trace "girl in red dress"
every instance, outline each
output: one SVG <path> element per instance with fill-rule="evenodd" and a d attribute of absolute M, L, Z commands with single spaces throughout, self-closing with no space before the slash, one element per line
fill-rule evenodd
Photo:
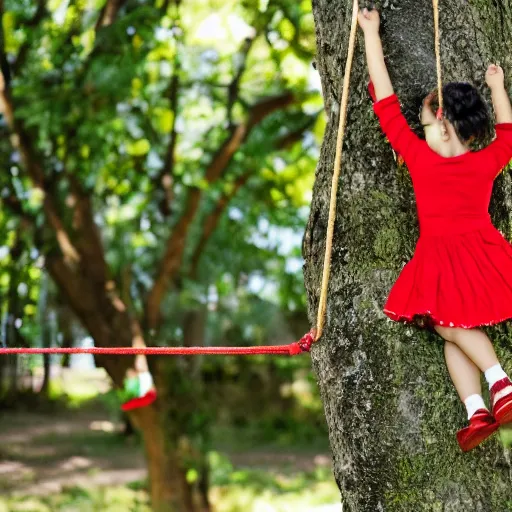
<path fill-rule="evenodd" d="M 427 319 L 445 341 L 444 350 L 447 367 L 455 387 L 467 410 L 469 425 L 457 433 L 458 442 L 464 452 L 474 448 L 504 424 L 512 423 L 512 383 L 501 367 L 489 338 L 479 327 L 499 323 L 512 317 L 512 247 L 492 225 L 488 210 L 494 179 L 512 158 L 512 107 L 504 85 L 504 72 L 499 66 L 491 65 L 486 74 L 486 81 L 491 90 L 497 124 L 495 140 L 482 151 L 470 151 L 468 143 L 486 134 L 490 123 L 487 106 L 475 87 L 466 83 L 449 83 L 443 88 L 444 106 L 443 118 L 438 119 L 431 108 L 432 94 L 425 101 L 420 115 L 426 140 L 418 139 L 403 116 L 386 67 L 379 33 L 380 19 L 378 12 L 365 9 L 359 13 L 359 24 L 364 33 L 368 67 L 376 98 L 374 108 L 383 130 L 394 150 L 400 154 L 408 167 L 415 191 L 420 229 L 420 237 L 412 260 L 406 265 L 390 293 L 384 311 L 392 320 L 412 322 L 420 318 Z M 483 402 L 480 378 L 482 371 L 491 391 L 491 411 Z"/>

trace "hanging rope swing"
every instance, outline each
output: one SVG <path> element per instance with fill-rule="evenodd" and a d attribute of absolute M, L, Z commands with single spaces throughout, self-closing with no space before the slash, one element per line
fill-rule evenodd
<path fill-rule="evenodd" d="M 353 0 L 353 5 L 349 43 L 344 77 L 333 174 L 331 184 L 330 201 L 324 260 L 316 329 L 304 335 L 299 341 L 286 345 L 239 347 L 109 347 L 69 348 L 1 348 L 0 353 L 4 355 L 15 354 L 82 354 L 105 355 L 167 355 L 171 356 L 194 355 L 287 355 L 292 356 L 310 351 L 312 344 L 320 339 L 324 331 L 327 309 L 327 301 L 331 264 L 332 249 L 336 214 L 338 184 L 341 173 L 342 151 L 346 128 L 350 80 L 357 32 L 358 0 Z M 439 0 L 433 0 L 435 35 L 435 46 L 438 82 L 439 106 L 438 117 L 442 116 L 443 105 L 439 27 Z"/>
<path fill-rule="evenodd" d="M 327 309 L 327 300 L 330 275 L 331 262 L 334 228 L 336 217 L 337 195 L 339 178 L 341 174 L 341 166 L 344 136 L 345 137 L 350 81 L 357 32 L 358 14 L 358 0 L 353 0 L 353 7 L 348 52 L 345 68 L 338 130 L 336 148 L 334 167 L 331 185 L 329 214 L 326 240 L 321 291 L 317 316 L 316 341 L 321 338 L 325 324 Z"/>
<path fill-rule="evenodd" d="M 439 107 L 436 115 L 437 119 L 442 120 L 443 116 L 443 109 L 444 105 L 443 98 L 442 67 L 441 58 L 440 37 L 439 14 L 439 0 L 433 0 L 434 24 L 434 38 L 435 46 L 436 64 L 437 78 L 438 100 Z"/>

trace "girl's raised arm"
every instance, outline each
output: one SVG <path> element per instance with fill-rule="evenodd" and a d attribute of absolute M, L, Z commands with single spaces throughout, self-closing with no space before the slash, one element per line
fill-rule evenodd
<path fill-rule="evenodd" d="M 491 90 L 492 98 L 497 124 L 512 123 L 512 108 L 509 96 L 504 84 L 504 73 L 502 67 L 495 65 L 490 65 L 486 74 L 486 82 Z"/>
<path fill-rule="evenodd" d="M 379 118 L 382 129 L 395 151 L 402 156 L 412 172 L 410 165 L 416 160 L 422 143 L 410 128 L 405 118 L 402 114 L 398 100 L 394 92 L 390 77 L 385 63 L 382 45 L 379 33 L 380 21 L 379 13 L 375 10 L 365 9 L 359 12 L 358 22 L 364 33 L 367 61 L 370 77 L 374 87 L 376 100 L 374 107 L 375 112 Z"/>
<path fill-rule="evenodd" d="M 358 18 L 359 24 L 364 33 L 367 62 L 371 81 L 373 82 L 377 101 L 381 100 L 394 94 L 393 88 L 385 62 L 382 45 L 379 33 L 380 23 L 380 17 L 377 10 L 369 10 L 365 8 L 359 14 Z"/>

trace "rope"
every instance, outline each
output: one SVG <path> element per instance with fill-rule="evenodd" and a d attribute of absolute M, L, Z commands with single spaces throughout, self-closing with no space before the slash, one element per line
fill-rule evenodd
<path fill-rule="evenodd" d="M 438 96 L 439 108 L 437 113 L 437 117 L 440 118 L 442 117 L 444 103 L 443 100 L 443 95 L 442 88 L 443 90 L 442 75 L 441 53 L 440 42 L 439 12 L 439 0 L 433 0 L 434 21 L 435 41 L 436 66 L 437 70 L 437 80 Z"/>
<path fill-rule="evenodd" d="M 172 355 L 176 356 L 185 355 L 227 355 L 231 356 L 246 355 L 287 355 L 291 356 L 309 351 L 313 342 L 313 334 L 307 333 L 301 340 L 287 345 L 267 346 L 237 347 L 93 347 L 61 348 L 57 347 L 51 348 L 0 348 L 0 355 L 27 354 L 81 354 L 104 355 Z"/>
<path fill-rule="evenodd" d="M 353 5 L 351 28 L 347 58 L 343 83 L 343 87 L 335 158 L 331 187 L 330 203 L 328 223 L 321 290 L 317 317 L 316 342 L 320 339 L 325 325 L 327 306 L 327 299 L 330 274 L 334 228 L 336 216 L 336 210 L 338 183 L 341 172 L 342 151 L 346 125 L 351 70 L 354 55 L 357 32 L 358 1 L 354 0 Z"/>

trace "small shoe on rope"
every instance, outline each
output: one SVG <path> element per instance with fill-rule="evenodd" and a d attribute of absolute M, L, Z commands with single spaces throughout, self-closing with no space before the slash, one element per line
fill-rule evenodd
<path fill-rule="evenodd" d="M 508 377 L 505 377 L 494 384 L 491 388 L 491 395 L 492 413 L 498 423 L 501 425 L 512 423 L 512 383 Z"/>
<path fill-rule="evenodd" d="M 500 426 L 493 416 L 485 409 L 478 409 L 473 415 L 469 421 L 469 425 L 457 432 L 457 440 L 462 451 L 467 452 L 473 449 L 494 433 Z"/>
<path fill-rule="evenodd" d="M 134 398 L 122 404 L 121 409 L 125 412 L 149 406 L 156 400 L 157 396 L 156 390 L 152 389 L 140 397 Z"/>

